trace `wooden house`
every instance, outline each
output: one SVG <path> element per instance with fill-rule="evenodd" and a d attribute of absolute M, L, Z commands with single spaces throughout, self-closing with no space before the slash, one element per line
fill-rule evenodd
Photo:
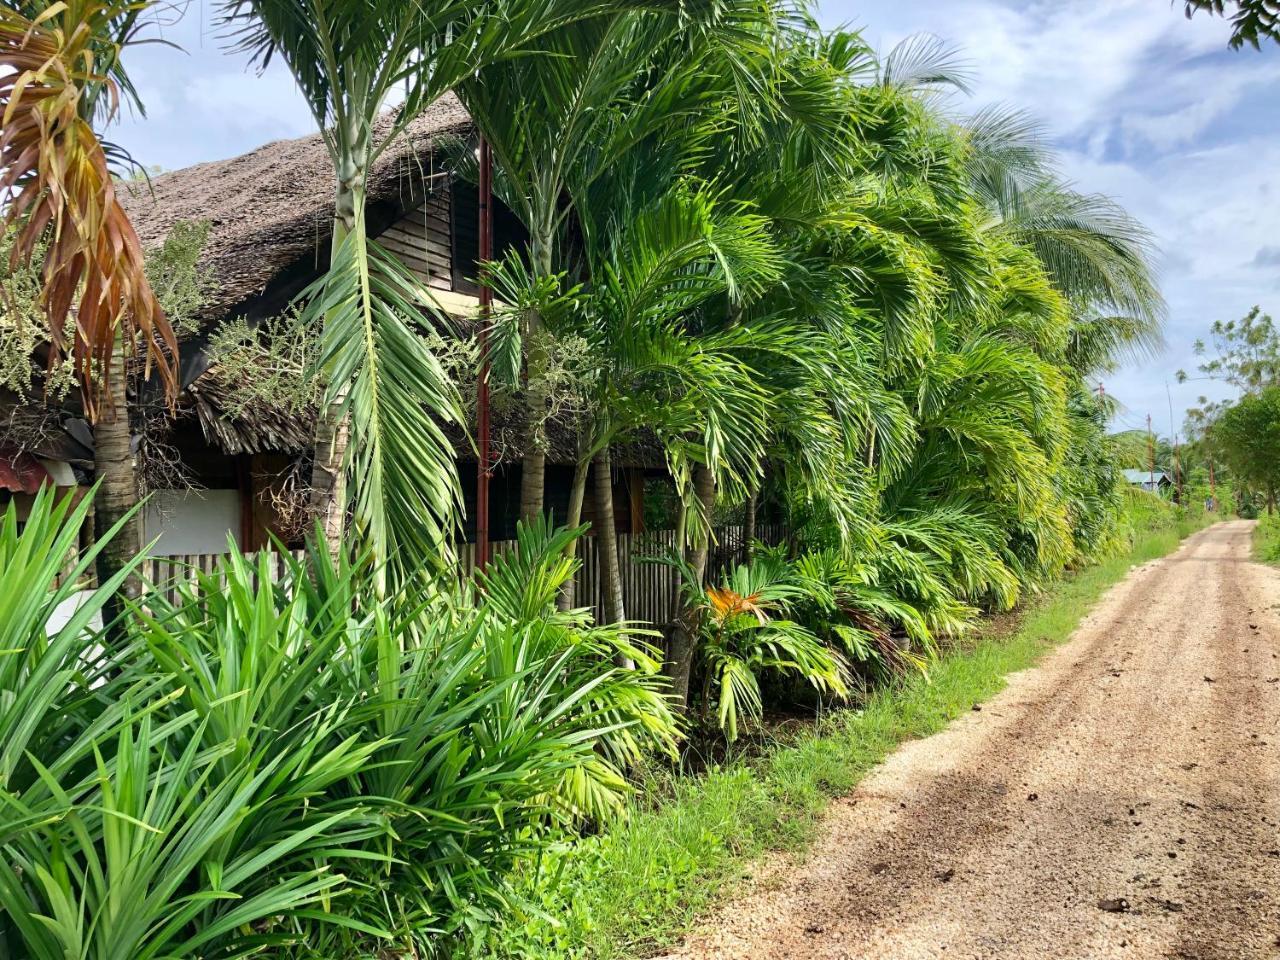
<path fill-rule="evenodd" d="M 1126 482 L 1145 491 L 1163 496 L 1167 496 L 1174 482 L 1168 473 L 1162 470 L 1146 469 L 1124 469 L 1123 474 Z"/>

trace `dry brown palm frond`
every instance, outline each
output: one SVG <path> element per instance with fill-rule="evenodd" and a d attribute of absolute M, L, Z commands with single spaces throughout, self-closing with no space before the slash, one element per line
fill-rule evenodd
<path fill-rule="evenodd" d="M 52 4 L 32 20 L 9 8 L 0 9 L 0 104 L 3 108 L 3 129 L 0 133 L 0 191 L 7 199 L 3 226 L 16 231 L 11 260 L 14 265 L 30 261 L 44 239 L 48 241 L 41 267 L 42 302 L 47 315 L 53 362 L 70 353 L 84 392 L 85 411 L 94 419 L 107 392 L 108 360 L 119 342 L 130 354 L 144 346 L 148 373 L 154 364 L 169 397 L 176 395 L 177 340 L 146 279 L 141 244 L 116 195 L 106 151 L 85 114 L 92 114 L 88 99 L 104 95 L 111 114 L 118 108 L 119 90 L 102 66 L 112 24 L 138 6 L 116 0 L 72 0 Z M 66 344 L 67 317 L 74 316 L 75 343 Z"/>

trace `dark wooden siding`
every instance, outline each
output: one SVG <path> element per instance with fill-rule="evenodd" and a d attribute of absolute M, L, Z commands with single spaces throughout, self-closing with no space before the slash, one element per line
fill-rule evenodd
<path fill-rule="evenodd" d="M 456 178 L 450 185 L 452 201 L 451 216 L 453 247 L 453 288 L 456 292 L 478 295 L 478 288 L 474 281 L 477 274 L 478 246 L 478 192 L 475 184 Z M 528 242 L 527 233 L 520 221 L 496 196 L 493 203 L 494 259 L 501 259 L 513 248 L 524 249 Z"/>
<path fill-rule="evenodd" d="M 453 290 L 452 244 L 450 234 L 450 197 L 447 190 L 442 189 L 435 192 L 420 205 L 387 228 L 376 240 L 393 253 L 417 276 L 435 289 Z"/>

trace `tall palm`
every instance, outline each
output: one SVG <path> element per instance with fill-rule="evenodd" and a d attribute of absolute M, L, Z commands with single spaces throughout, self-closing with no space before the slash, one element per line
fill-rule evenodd
<path fill-rule="evenodd" d="M 116 195 L 110 164 L 116 153 L 96 132 L 114 117 L 123 94 L 140 107 L 121 61 L 124 48 L 136 39 L 148 3 L 129 0 L 69 0 L 65 4 L 25 3 L 0 6 L 0 101 L 3 106 L 3 133 L 0 138 L 0 192 L 8 196 L 3 228 L 16 230 L 13 261 L 28 262 L 42 250 L 42 295 L 53 362 L 70 352 L 79 377 L 84 408 L 95 425 L 95 469 L 102 483 L 94 512 L 99 535 L 118 525 L 122 527 L 98 555 L 99 582 L 109 582 L 140 549 L 140 533 L 134 508 L 138 497 L 126 395 L 127 365 L 141 348 L 169 394 L 176 393 L 176 338 L 147 280 L 140 242 Z M 137 580 L 128 578 L 123 592 L 136 592 Z"/>
<path fill-rule="evenodd" d="M 1165 306 L 1152 269 L 1153 241 L 1149 231 L 1110 197 L 1080 193 L 1063 181 L 1041 124 L 1020 111 L 996 106 L 984 109 L 964 123 L 969 150 L 967 162 L 973 191 L 988 215 L 987 230 L 1034 250 L 1058 290 L 1082 307 L 1127 318 L 1128 342 L 1142 350 L 1158 347 Z"/>
<path fill-rule="evenodd" d="M 593 280 L 583 319 L 599 365 L 589 422 L 590 449 L 600 451 L 597 469 L 606 467 L 610 443 L 642 432 L 653 435 L 661 445 L 686 507 L 679 536 L 694 543 L 693 567 L 705 568 L 712 493 L 705 478 L 719 474 L 723 482 L 750 483 L 761 453 L 770 402 L 750 358 L 766 344 L 785 350 L 786 332 L 761 328 L 749 330 L 702 330 L 696 322 L 698 314 L 722 302 L 726 294 L 748 300 L 778 273 L 778 257 L 759 217 L 717 203 L 711 192 L 675 184 L 670 192 L 637 209 L 613 211 L 630 216 L 599 235 L 607 238 L 603 247 L 590 247 Z M 617 616 L 621 616 L 621 583 L 614 577 L 607 578 Z M 608 506 L 598 496 L 597 509 Z"/>
<path fill-rule="evenodd" d="M 349 506 L 359 533 L 377 560 L 406 571 L 436 561 L 460 511 L 461 499 L 452 446 L 443 427 L 463 422 L 460 399 L 453 382 L 420 335 L 423 325 L 444 322 L 421 283 L 366 235 L 365 204 L 368 174 L 384 150 L 427 105 L 490 62 L 518 54 L 536 38 L 598 8 L 587 0 L 446 0 L 428 5 L 384 0 L 224 0 L 224 18 L 254 62 L 264 66 L 275 55 L 284 59 L 307 101 L 335 169 L 335 208 L 329 270 L 311 290 L 305 312 L 323 330 L 318 364 L 326 385 L 325 404 L 317 425 L 312 498 L 331 548 L 337 550 Z M 404 94 L 393 114 L 383 117 L 391 101 Z M 349 475 L 357 481 L 350 492 L 344 479 Z"/>
<path fill-rule="evenodd" d="M 854 84 L 868 70 L 866 46 L 846 35 L 814 42 L 811 25 L 780 35 L 772 61 L 774 107 L 756 112 L 729 110 L 699 142 L 696 167 L 666 188 L 676 194 L 702 179 L 702 194 L 715 197 L 727 238 L 709 228 L 699 237 L 716 255 L 696 281 L 674 274 L 668 287 L 648 280 L 639 287 L 647 294 L 668 288 L 678 295 L 641 301 L 654 312 L 630 310 L 626 293 L 602 278 L 630 277 L 633 265 L 683 266 L 667 231 L 632 231 L 606 219 L 627 210 L 626 199 L 646 196 L 659 165 L 638 148 L 596 183 L 588 209 L 599 218 L 583 232 L 611 238 L 612 248 L 602 257 L 587 243 L 595 284 L 607 291 L 608 308 L 601 310 L 603 384 L 613 392 L 595 406 L 616 433 L 643 428 L 658 433 L 688 508 L 684 514 L 685 569 L 700 579 L 706 575 L 708 519 L 717 499 L 739 504 L 758 487 L 763 459 L 771 457 L 792 498 L 825 508 L 845 532 L 864 525 L 873 496 L 873 477 L 865 461 L 880 440 L 882 458 L 894 463 L 904 456 L 910 421 L 900 400 L 879 385 L 880 340 L 868 337 L 867 310 L 858 304 L 858 293 L 873 285 L 858 268 L 871 266 L 875 239 L 856 255 L 830 239 L 855 235 L 902 237 L 902 217 L 882 217 L 866 186 L 867 137 L 860 128 L 875 111 L 857 102 Z M 671 624 L 668 666 L 678 699 L 687 696 L 695 626 L 689 606 Z M 697 379 L 714 371 L 741 386 L 711 380 L 715 388 L 703 390 Z M 705 296 L 689 296 L 701 283 L 719 277 L 721 286 Z M 888 319 L 890 329 L 912 327 L 906 309 Z M 726 367 L 698 369 L 711 356 L 733 361 Z M 682 371 L 679 379 L 663 375 L 672 368 Z M 735 245 L 749 233 L 749 247 Z"/>
<path fill-rule="evenodd" d="M 460 86 L 457 92 L 494 150 L 497 190 L 529 231 L 528 274 L 535 285 L 562 274 L 574 281 L 581 279 L 583 243 L 592 242 L 586 233 L 605 216 L 581 217 L 585 206 L 597 201 L 596 185 L 641 144 L 670 132 L 679 148 L 650 155 L 665 165 L 650 172 L 665 183 L 688 163 L 688 131 L 714 120 L 725 86 L 736 84 L 763 94 L 750 66 L 777 13 L 771 5 L 742 0 L 682 5 L 679 10 L 622 8 L 545 36 L 535 46 L 545 57 L 497 61 Z M 556 332 L 533 300 L 519 321 L 524 357 L 524 426 L 520 512 L 527 519 L 544 510 L 548 375 Z"/>
<path fill-rule="evenodd" d="M 914 302 L 923 259 L 900 258 L 900 250 L 925 243 L 937 229 L 936 219 L 901 202 L 869 159 L 879 147 L 899 165 L 902 124 L 887 102 L 899 107 L 897 91 L 869 91 L 864 79 L 874 74 L 869 51 L 854 35 L 822 36 L 811 23 L 781 34 L 773 61 L 775 106 L 767 111 L 732 111 L 706 139 L 695 174 L 710 182 L 722 207 L 750 211 L 756 233 L 774 249 L 773 266 L 692 309 L 679 310 L 678 337 L 688 347 L 732 342 L 735 362 L 747 373 L 754 401 L 740 408 L 729 428 L 724 412 L 709 404 L 692 409 L 703 431 L 685 426 L 687 472 L 674 471 L 692 493 L 693 518 L 707 517 L 718 498 L 739 504 L 756 489 L 766 455 L 792 500 L 825 510 L 845 536 L 865 526 L 874 498 L 874 476 L 868 461 L 901 462 L 911 423 L 901 402 L 881 385 L 877 366 L 887 357 L 903 358 L 918 343 L 922 329 Z M 696 626 L 692 607 L 685 607 L 672 625 L 668 665 L 677 697 L 687 696 Z M 703 578 L 707 552 L 705 531 L 693 526 L 687 539 L 684 568 Z M 651 392 L 625 381 L 623 394 L 639 406 L 637 422 L 663 408 Z M 615 197 L 636 193 L 629 182 L 610 179 L 603 182 Z M 885 296 L 882 283 L 896 270 L 904 294 Z M 716 445 L 705 442 L 701 433 L 715 426 L 724 433 Z M 681 447 L 668 441 L 669 459 Z M 619 397 L 615 409 L 626 409 L 626 400 Z"/>

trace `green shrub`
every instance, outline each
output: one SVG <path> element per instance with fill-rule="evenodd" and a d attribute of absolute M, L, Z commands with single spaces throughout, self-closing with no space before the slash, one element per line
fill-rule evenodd
<path fill-rule="evenodd" d="M 812 585 L 804 582 L 780 552 L 765 551 L 752 562 L 736 565 L 723 573 L 719 582 L 701 588 L 692 572 L 678 557 L 661 561 L 675 566 L 681 576 L 686 607 L 697 625 L 696 643 L 692 654 L 690 704 L 701 728 L 718 731 L 730 743 L 738 738 L 740 726 L 755 727 L 765 710 L 761 682 L 767 678 L 793 677 L 819 691 L 842 699 L 849 693 L 849 672 L 843 654 L 788 616 L 794 604 L 812 596 Z"/>
<path fill-rule="evenodd" d="M 1262 516 L 1253 531 L 1253 547 L 1254 557 L 1261 562 L 1273 564 L 1280 564 L 1280 516 Z"/>
<path fill-rule="evenodd" d="M 151 593 L 133 613 L 121 646 L 108 650 L 87 624 L 114 584 L 92 593 L 68 626 L 46 639 L 43 626 L 91 564 L 91 554 L 57 587 L 60 559 L 69 555 L 88 504 L 72 509 L 42 493 L 21 534 L 11 506 L 0 533 L 0 735 L 0 954 L 39 960 L 240 956 L 269 949 L 277 957 L 358 957 L 390 950 L 422 957 L 462 949 L 510 906 L 510 874 L 573 822 L 612 815 L 628 788 L 621 770 L 653 749 L 672 751 L 676 730 L 648 648 L 625 628 L 597 628 L 583 612 L 557 613 L 554 598 L 574 566 L 563 554 L 571 535 L 537 526 L 521 530 L 521 551 L 491 567 L 480 602 L 470 586 L 427 581 L 377 604 L 371 568 L 314 551 L 273 582 L 268 561 L 232 553 L 220 568 L 180 589 L 173 603 Z M 612 666 L 625 655 L 637 669 Z"/>
<path fill-rule="evenodd" d="M 1129 541 L 1146 533 L 1171 528 L 1177 521 L 1179 508 L 1171 501 L 1136 487 L 1129 487 L 1126 491 L 1125 502 L 1121 520 L 1122 527 Z"/>

